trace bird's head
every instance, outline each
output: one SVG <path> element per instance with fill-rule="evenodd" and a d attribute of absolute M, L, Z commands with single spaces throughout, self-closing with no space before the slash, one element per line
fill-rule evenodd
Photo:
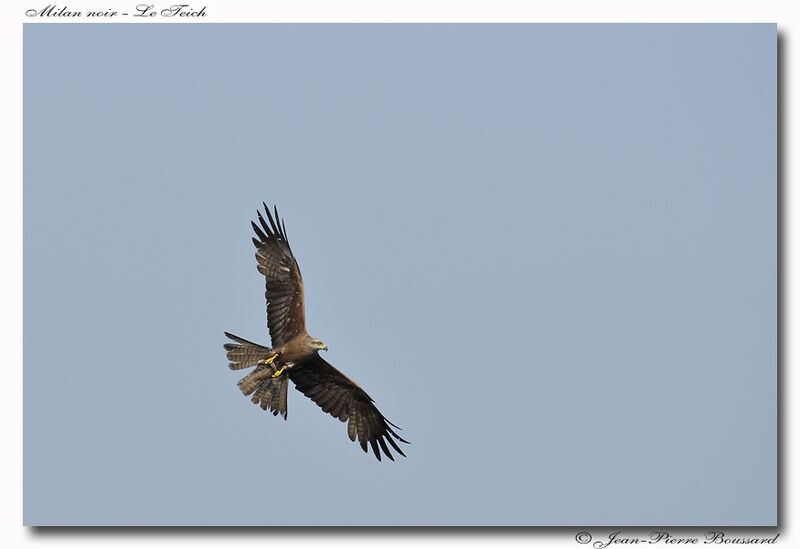
<path fill-rule="evenodd" d="M 311 338 L 308 343 L 309 346 L 314 350 L 327 350 L 328 348 L 326 344 L 321 340 L 316 338 Z"/>

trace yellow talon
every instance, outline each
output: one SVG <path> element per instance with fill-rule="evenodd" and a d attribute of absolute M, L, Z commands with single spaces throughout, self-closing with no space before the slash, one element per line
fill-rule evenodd
<path fill-rule="evenodd" d="M 286 365 L 279 370 L 274 373 L 271 377 L 274 378 L 278 377 L 286 368 Z"/>
<path fill-rule="evenodd" d="M 274 355 L 265 361 L 264 364 L 269 364 L 273 362 L 278 355 L 276 355 L 278 354 Z"/>

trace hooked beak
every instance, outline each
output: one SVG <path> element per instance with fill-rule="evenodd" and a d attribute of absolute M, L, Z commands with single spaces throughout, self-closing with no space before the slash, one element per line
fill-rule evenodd
<path fill-rule="evenodd" d="M 323 344 L 322 350 L 326 350 L 327 352 L 328 348 L 327 344 Z"/>

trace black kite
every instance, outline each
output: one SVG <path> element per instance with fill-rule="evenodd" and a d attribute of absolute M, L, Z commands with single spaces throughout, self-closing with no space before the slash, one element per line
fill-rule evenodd
<path fill-rule="evenodd" d="M 252 401 L 276 415 L 280 413 L 287 418 L 287 388 L 289 378 L 297 389 L 312 400 L 326 412 L 343 422 L 348 421 L 348 435 L 353 442 L 357 438 L 365 453 L 369 444 L 378 460 L 382 460 L 379 447 L 390 459 L 394 459 L 387 446 L 386 441 L 401 455 L 406 456 L 393 439 L 406 443 L 390 426 L 400 428 L 387 420 L 374 405 L 371 397 L 355 383 L 319 356 L 318 350 L 327 350 L 327 344 L 308 335 L 305 325 L 303 283 L 299 268 L 287 240 L 285 226 L 274 208 L 274 217 L 264 203 L 269 225 L 258 211 L 259 226 L 254 222 L 250 222 L 258 238 L 252 238 L 256 248 L 257 269 L 266 277 L 267 322 L 271 338 L 271 348 L 256 344 L 226 332 L 227 337 L 237 343 L 225 343 L 230 368 L 235 370 L 255 366 L 255 370 L 237 382 L 244 395 L 252 395 Z"/>

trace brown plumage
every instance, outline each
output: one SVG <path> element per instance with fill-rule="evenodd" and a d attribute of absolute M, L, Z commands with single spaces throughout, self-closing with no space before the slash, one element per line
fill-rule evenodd
<path fill-rule="evenodd" d="M 287 418 L 287 394 L 288 380 L 292 381 L 296 388 L 316 403 L 325 412 L 348 424 L 348 436 L 353 441 L 357 440 L 365 452 L 371 447 L 377 459 L 381 461 L 381 450 L 389 459 L 394 459 L 386 443 L 400 454 L 405 456 L 394 439 L 406 443 L 391 427 L 399 428 L 390 422 L 378 411 L 369 395 L 355 383 L 319 356 L 318 350 L 327 350 L 327 346 L 320 340 L 308 335 L 305 325 L 303 285 L 300 271 L 287 240 L 285 226 L 274 208 L 274 217 L 264 203 L 267 220 L 258 212 L 258 224 L 251 222 L 255 237 L 257 268 L 266 277 L 267 322 L 273 347 L 266 347 L 225 332 L 227 337 L 237 343 L 225 343 L 231 370 L 256 366 L 254 370 L 237 383 L 245 395 L 252 395 L 252 401 L 275 415 L 281 414 Z"/>

